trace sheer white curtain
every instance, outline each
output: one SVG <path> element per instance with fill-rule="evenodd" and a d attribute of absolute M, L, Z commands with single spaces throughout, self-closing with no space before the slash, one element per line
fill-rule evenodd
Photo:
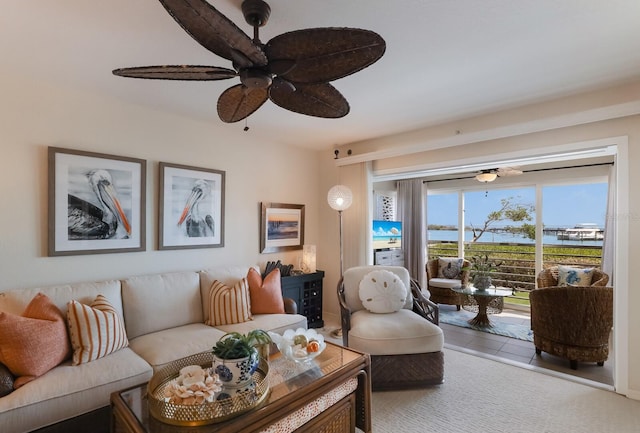
<path fill-rule="evenodd" d="M 617 183 L 616 170 L 615 166 L 611 165 L 609 173 L 606 216 L 605 220 L 604 237 L 602 252 L 602 270 L 609 275 L 610 279 L 608 285 L 613 286 L 615 252 L 616 214 L 616 189 Z"/>
<path fill-rule="evenodd" d="M 405 267 L 407 268 L 412 278 L 416 279 L 420 283 L 421 287 L 425 287 L 425 252 L 426 234 L 424 208 L 424 197 L 423 182 L 421 179 L 399 180 L 397 186 L 398 193 L 397 204 L 398 219 L 402 222 L 402 241 Z"/>

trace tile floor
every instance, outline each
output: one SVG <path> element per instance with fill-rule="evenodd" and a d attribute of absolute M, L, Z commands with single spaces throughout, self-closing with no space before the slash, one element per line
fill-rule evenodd
<path fill-rule="evenodd" d="M 451 348 L 461 348 L 468 353 L 485 354 L 515 362 L 529 365 L 536 369 L 540 368 L 573 376 L 613 387 L 613 361 L 611 355 L 602 368 L 594 363 L 579 363 L 577 370 L 571 370 L 568 361 L 543 352 L 541 355 L 536 355 L 534 345 L 530 342 L 492 334 L 452 325 L 441 323 L 445 338 L 445 345 Z M 505 308 L 505 310 L 500 314 L 490 316 L 491 320 L 498 320 L 512 323 L 530 325 L 529 312 Z M 440 305 L 440 308 L 455 311 L 455 306 Z"/>

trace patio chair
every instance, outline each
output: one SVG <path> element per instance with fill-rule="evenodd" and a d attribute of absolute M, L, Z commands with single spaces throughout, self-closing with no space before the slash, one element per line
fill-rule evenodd
<path fill-rule="evenodd" d="M 459 258 L 437 258 L 427 261 L 426 266 L 427 287 L 431 295 L 430 300 L 437 304 L 455 305 L 458 311 L 463 303 L 462 296 L 450 289 L 454 287 L 466 286 L 469 282 L 469 270 L 461 270 L 470 266 L 470 261 Z"/>
<path fill-rule="evenodd" d="M 438 325 L 438 306 L 426 298 L 416 281 L 411 279 L 406 268 L 395 266 L 356 266 L 346 270 L 337 288 L 341 312 L 341 320 L 343 345 L 370 354 L 372 367 L 372 387 L 373 391 L 416 388 L 443 383 L 444 361 L 443 349 L 444 339 L 442 330 Z M 397 293 L 404 286 L 404 297 L 400 298 Z M 376 302 L 385 308 L 373 308 Z M 365 292 L 361 287 L 376 292 Z"/>
<path fill-rule="evenodd" d="M 571 369 L 577 369 L 579 362 L 595 362 L 601 367 L 608 358 L 610 333 L 613 325 L 613 287 L 591 285 L 589 286 L 554 286 L 538 288 L 530 292 L 531 318 L 531 328 L 533 332 L 536 353 L 540 355 L 543 351 L 569 360 Z M 603 273 L 594 279 L 596 284 L 608 280 L 608 275 Z M 542 275 L 537 280 L 545 282 L 550 273 L 543 271 Z"/>

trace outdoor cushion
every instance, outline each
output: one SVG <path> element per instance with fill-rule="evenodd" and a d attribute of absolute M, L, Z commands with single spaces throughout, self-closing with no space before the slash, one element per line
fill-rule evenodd
<path fill-rule="evenodd" d="M 581 268 L 558 265 L 558 286 L 577 286 L 581 287 L 590 286 L 592 278 L 594 272 L 594 268 Z"/>
<path fill-rule="evenodd" d="M 437 278 L 442 278 L 459 279 L 461 274 L 462 268 L 463 259 L 459 258 L 438 258 L 438 271 Z"/>
<path fill-rule="evenodd" d="M 428 285 L 433 287 L 446 288 L 451 288 L 460 287 L 461 285 L 461 280 L 457 279 L 439 278 L 433 278 L 428 281 Z"/>

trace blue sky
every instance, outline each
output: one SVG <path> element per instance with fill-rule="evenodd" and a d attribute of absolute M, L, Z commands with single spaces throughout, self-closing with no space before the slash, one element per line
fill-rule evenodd
<path fill-rule="evenodd" d="M 607 183 L 585 184 L 543 187 L 543 224 L 548 227 L 571 227 L 581 223 L 595 223 L 604 228 L 605 221 L 607 189 Z M 500 200 L 504 198 L 517 197 L 518 202 L 535 205 L 535 188 L 489 190 L 485 198 L 485 191 L 475 191 L 465 193 L 466 212 L 465 221 L 467 225 L 472 224 L 477 227 L 481 226 L 489 213 L 500 208 Z M 429 195 L 427 209 L 429 224 L 448 225 L 457 225 L 457 193 L 442 195 Z M 513 222 L 506 221 L 505 225 L 513 225 Z"/>

